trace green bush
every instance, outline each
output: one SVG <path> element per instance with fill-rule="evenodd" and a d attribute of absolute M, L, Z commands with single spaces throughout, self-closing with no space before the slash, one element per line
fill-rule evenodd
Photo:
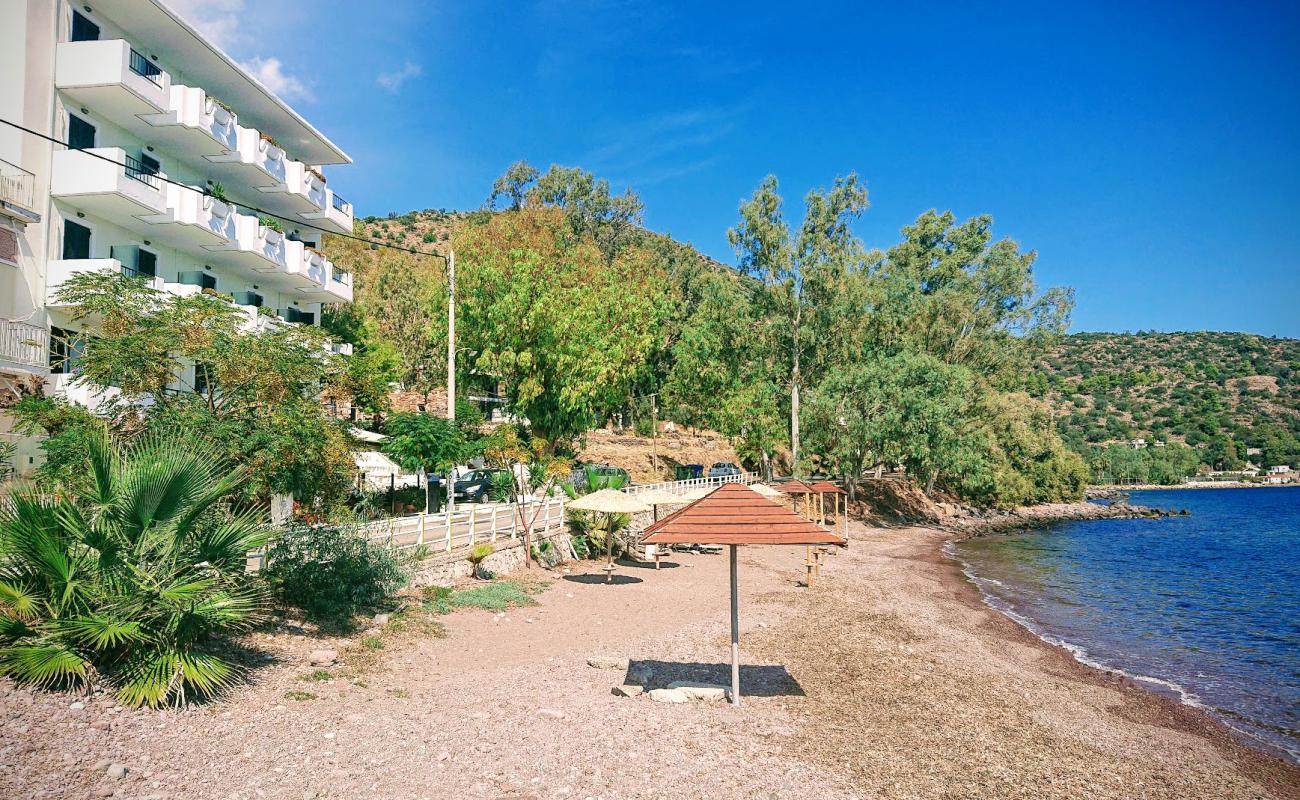
<path fill-rule="evenodd" d="M 86 437 L 86 471 L 53 494 L 31 486 L 11 493 L 0 505 L 0 674 L 19 682 L 44 687 L 85 685 L 96 673 L 116 689 L 119 701 L 127 706 L 180 704 L 194 696 L 211 696 L 233 685 L 241 671 L 219 651 L 220 636 L 251 629 L 265 614 L 264 592 L 245 570 L 247 551 L 265 545 L 269 532 L 255 512 L 232 513 L 225 503 L 247 477 L 243 468 L 230 469 L 205 446 L 185 437 L 144 434 L 129 445 L 116 445 L 102 428 Z"/>
<path fill-rule="evenodd" d="M 405 568 L 388 548 L 368 542 L 353 529 L 340 526 L 314 526 L 289 529 L 278 538 L 268 552 L 265 575 L 273 593 L 280 601 L 298 607 L 313 619 L 340 622 L 348 620 L 354 613 L 377 606 L 406 584 L 408 576 Z"/>

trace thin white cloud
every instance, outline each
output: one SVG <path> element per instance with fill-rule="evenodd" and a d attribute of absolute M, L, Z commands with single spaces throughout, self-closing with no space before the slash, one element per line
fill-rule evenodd
<path fill-rule="evenodd" d="M 223 50 L 227 50 L 240 41 L 243 37 L 240 28 L 241 21 L 244 17 L 245 0 L 166 0 L 167 4 L 180 16 L 211 41 Z"/>
<path fill-rule="evenodd" d="M 407 60 L 401 69 L 393 72 L 383 73 L 377 76 L 377 83 L 387 91 L 396 94 L 407 80 L 423 75 L 423 71 L 420 65 Z"/>
<path fill-rule="evenodd" d="M 253 58 L 241 64 L 259 81 L 270 90 L 284 100 L 289 101 L 295 100 L 314 101 L 315 95 L 306 84 L 295 76 L 285 73 L 282 64 L 278 58 Z"/>
<path fill-rule="evenodd" d="M 245 55 L 251 47 L 245 46 L 265 40 L 249 34 L 247 27 L 252 16 L 244 0 L 166 0 L 167 4 L 181 17 L 222 50 Z M 266 87 L 286 101 L 311 101 L 315 99 L 310 86 L 301 79 L 287 71 L 283 62 L 275 56 L 262 57 L 258 56 L 241 61 L 241 65 Z M 256 30 L 256 20 L 253 25 Z"/>

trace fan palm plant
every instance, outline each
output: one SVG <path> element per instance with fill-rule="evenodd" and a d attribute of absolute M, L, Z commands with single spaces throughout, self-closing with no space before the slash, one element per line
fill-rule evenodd
<path fill-rule="evenodd" d="M 606 536 L 613 536 L 631 524 L 631 516 L 627 514 L 592 512 L 576 510 L 570 510 L 565 513 L 572 533 L 574 550 L 579 556 L 605 548 Z M 627 481 L 626 476 L 619 474 L 602 474 L 588 465 L 571 483 L 562 484 L 564 490 L 571 500 L 604 489 L 621 489 Z"/>
<path fill-rule="evenodd" d="M 122 704 L 157 706 L 221 692 L 237 679 L 240 668 L 214 651 L 215 636 L 248 629 L 264 616 L 263 591 L 245 572 L 246 553 L 266 543 L 269 532 L 256 511 L 232 512 L 225 502 L 245 477 L 242 469 L 229 469 L 206 449 L 176 436 L 145 435 L 129 445 L 115 445 L 102 428 L 89 438 L 87 475 L 60 495 L 29 487 L 12 491 L 0 511 L 0 673 L 20 682 L 44 687 L 86 685 L 98 675 L 116 687 Z"/>

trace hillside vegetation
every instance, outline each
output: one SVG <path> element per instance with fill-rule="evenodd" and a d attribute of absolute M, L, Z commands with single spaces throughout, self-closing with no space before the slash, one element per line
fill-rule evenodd
<path fill-rule="evenodd" d="M 1128 334 L 1090 333 L 1065 336 L 1040 359 L 1040 369 L 1028 378 L 1029 392 L 1050 402 L 1061 434 L 1074 449 L 1087 454 L 1105 445 L 1137 439 L 1187 445 L 1195 451 L 1195 462 L 1217 469 L 1239 469 L 1248 460 L 1258 465 L 1296 464 L 1300 459 L 1300 340 L 1271 338 L 1241 333 L 1152 333 Z"/>

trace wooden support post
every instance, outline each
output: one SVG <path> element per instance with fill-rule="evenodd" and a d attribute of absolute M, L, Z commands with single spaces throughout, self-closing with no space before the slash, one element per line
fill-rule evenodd
<path fill-rule="evenodd" d="M 730 577 L 731 644 L 731 682 L 732 704 L 738 706 L 740 702 L 740 677 L 738 607 L 737 550 L 737 545 L 729 545 Z"/>
<path fill-rule="evenodd" d="M 446 515 L 447 519 L 445 549 L 448 553 L 452 550 L 453 544 L 453 532 L 452 513 L 449 509 Z"/>
<path fill-rule="evenodd" d="M 419 524 L 419 531 L 417 545 L 423 545 L 425 540 L 427 511 L 426 513 L 420 513 Z"/>
<path fill-rule="evenodd" d="M 478 506 L 475 505 L 471 507 L 469 522 L 469 546 L 472 547 L 475 543 L 475 524 Z"/>
<path fill-rule="evenodd" d="M 806 572 L 806 586 L 810 589 L 813 585 L 813 556 L 812 545 L 807 545 L 806 564 L 805 562 Z"/>
<path fill-rule="evenodd" d="M 491 533 L 491 540 L 494 544 L 496 542 L 498 530 L 498 517 L 499 507 L 494 505 L 492 510 Z"/>

